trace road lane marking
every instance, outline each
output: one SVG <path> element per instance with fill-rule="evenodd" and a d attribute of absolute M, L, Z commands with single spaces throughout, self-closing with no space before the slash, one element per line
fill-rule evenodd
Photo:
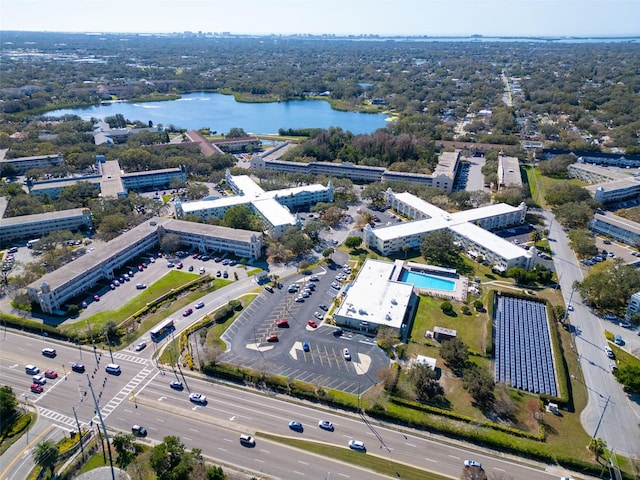
<path fill-rule="evenodd" d="M 454 455 L 450 455 L 449 453 L 448 457 L 458 459 L 459 461 L 460 457 Z"/>
<path fill-rule="evenodd" d="M 198 432 L 198 430 L 193 428 L 189 428 L 189 430 L 194 432 Z"/>
<path fill-rule="evenodd" d="M 498 471 L 505 472 L 506 470 L 496 467 L 493 467 L 493 469 Z"/>
<path fill-rule="evenodd" d="M 435 463 L 437 463 L 437 461 L 429 458 L 425 457 L 425 460 Z"/>
<path fill-rule="evenodd" d="M 416 448 L 417 446 L 418 445 L 407 443 L 406 444 L 407 446 Z"/>
<path fill-rule="evenodd" d="M 20 453 L 20 454 L 15 457 L 0 474 L 0 478 L 5 478 L 7 474 L 13 466 L 19 459 L 24 457 L 31 449 L 33 445 L 39 442 L 39 440 L 53 428 L 53 425 L 49 424 L 45 429 L 42 433 L 41 433 L 27 445 L 24 448 Z"/>

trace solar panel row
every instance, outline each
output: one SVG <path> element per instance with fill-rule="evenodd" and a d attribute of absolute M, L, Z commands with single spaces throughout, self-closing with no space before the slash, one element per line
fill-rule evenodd
<path fill-rule="evenodd" d="M 496 296 L 496 306 L 495 311 L 496 329 L 495 340 L 496 348 L 495 377 L 497 381 L 507 383 L 513 387 L 536 393 L 545 393 L 550 395 L 557 396 L 557 387 L 545 305 L 544 303 L 509 297 Z"/>

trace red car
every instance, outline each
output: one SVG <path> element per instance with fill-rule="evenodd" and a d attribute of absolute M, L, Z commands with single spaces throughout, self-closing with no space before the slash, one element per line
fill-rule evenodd
<path fill-rule="evenodd" d="M 44 372 L 44 376 L 49 379 L 56 379 L 58 376 L 57 372 L 53 370 L 47 370 Z"/>
<path fill-rule="evenodd" d="M 317 328 L 317 326 L 318 326 L 316 322 L 312 320 L 309 320 L 308 323 L 309 326 L 313 328 Z"/>
<path fill-rule="evenodd" d="M 179 262 L 176 266 L 177 269 L 182 269 L 183 267 L 183 263 L 181 262 Z"/>
<path fill-rule="evenodd" d="M 277 327 L 282 328 L 288 328 L 289 326 L 289 324 L 287 320 L 285 319 L 281 319 L 276 322 Z"/>
<path fill-rule="evenodd" d="M 198 259 L 200 255 L 197 253 L 196 253 L 192 255 L 193 260 L 194 259 Z"/>
<path fill-rule="evenodd" d="M 189 308 L 185 310 L 182 315 L 184 316 L 182 317 L 186 317 L 192 314 L 193 313 L 193 309 L 191 308 Z"/>
<path fill-rule="evenodd" d="M 42 393 L 43 391 L 43 387 L 39 384 L 33 383 L 31 386 L 31 391 L 34 393 Z"/>
<path fill-rule="evenodd" d="M 98 301 L 100 300 L 100 296 L 96 294 L 96 295 L 93 296 L 94 301 Z"/>

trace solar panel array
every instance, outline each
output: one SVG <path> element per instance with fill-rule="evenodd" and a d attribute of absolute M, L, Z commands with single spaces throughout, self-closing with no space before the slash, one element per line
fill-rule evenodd
<path fill-rule="evenodd" d="M 496 352 L 495 371 L 496 381 L 505 383 L 513 387 L 535 393 L 543 393 L 557 397 L 557 388 L 549 330 L 546 312 L 544 303 L 497 295 L 496 299 L 495 320 L 496 324 L 495 341 Z"/>

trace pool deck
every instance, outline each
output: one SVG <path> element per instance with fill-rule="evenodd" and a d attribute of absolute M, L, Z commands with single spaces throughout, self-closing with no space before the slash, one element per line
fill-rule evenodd
<path fill-rule="evenodd" d="M 468 291 L 468 277 L 457 275 L 455 277 L 451 275 L 438 275 L 435 271 L 431 270 L 427 274 L 431 276 L 440 278 L 454 282 L 455 286 L 453 291 L 436 290 L 418 287 L 414 285 L 414 291 L 419 294 L 433 297 L 450 299 L 462 302 L 467 299 Z M 401 260 L 396 260 L 394 271 L 392 275 L 392 280 L 400 281 L 401 274 L 403 269 L 407 269 L 409 271 L 413 271 L 411 261 L 406 264 Z M 420 273 L 424 274 L 426 265 L 418 264 L 415 273 Z"/>

